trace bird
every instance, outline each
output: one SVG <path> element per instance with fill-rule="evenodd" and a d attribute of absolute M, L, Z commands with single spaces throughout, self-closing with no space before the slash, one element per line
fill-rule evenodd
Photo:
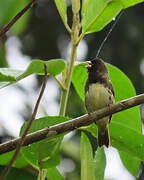
<path fill-rule="evenodd" d="M 111 81 L 110 80 L 107 66 L 106 65 L 103 60 L 99 58 L 96 58 L 91 61 L 87 61 L 87 64 L 88 78 L 85 85 L 85 106 L 89 114 L 95 111 L 108 106 L 111 104 L 113 104 L 115 100 L 114 96 L 114 88 Z M 109 127 L 108 127 L 112 117 L 112 115 L 111 115 L 95 121 L 96 124 L 98 128 L 98 146 L 100 147 L 104 145 L 108 148 L 110 145 Z"/>

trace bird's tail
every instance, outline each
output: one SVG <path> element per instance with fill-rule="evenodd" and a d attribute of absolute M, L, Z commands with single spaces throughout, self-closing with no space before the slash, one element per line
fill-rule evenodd
<path fill-rule="evenodd" d="M 100 130 L 102 129 L 98 128 L 98 146 L 100 147 L 104 145 L 107 147 L 109 147 L 110 143 L 110 139 L 108 126 L 103 133 L 103 131 Z"/>

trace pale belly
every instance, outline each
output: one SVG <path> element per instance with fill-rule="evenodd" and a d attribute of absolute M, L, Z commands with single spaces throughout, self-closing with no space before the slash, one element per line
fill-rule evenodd
<path fill-rule="evenodd" d="M 114 103 L 114 98 L 112 94 L 113 93 L 110 93 L 108 89 L 103 86 L 102 84 L 97 83 L 95 84 L 91 84 L 89 87 L 89 89 L 86 94 L 85 101 L 86 107 L 88 112 L 92 112 L 107 106 L 110 104 Z"/>

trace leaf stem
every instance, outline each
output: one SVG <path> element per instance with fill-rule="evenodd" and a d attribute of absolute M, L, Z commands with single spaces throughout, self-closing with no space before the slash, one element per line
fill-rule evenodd
<path fill-rule="evenodd" d="M 64 24 L 68 32 L 71 34 L 72 30 L 71 32 L 71 29 L 68 24 L 64 22 Z"/>
<path fill-rule="evenodd" d="M 73 21 L 71 33 L 72 47 L 70 59 L 70 64 L 68 68 L 68 70 L 66 74 L 66 79 L 64 81 L 64 85 L 65 83 L 66 90 L 62 90 L 61 101 L 60 106 L 60 110 L 59 115 L 64 116 L 65 116 L 67 103 L 68 99 L 68 98 L 70 87 L 72 76 L 73 71 L 74 67 L 74 63 L 76 59 L 76 56 L 78 43 L 77 43 L 79 35 L 80 29 L 80 19 L 79 14 L 80 4 L 80 0 L 73 0 L 72 3 L 73 17 Z"/>
<path fill-rule="evenodd" d="M 39 169 L 39 174 L 37 180 L 45 180 L 46 174 L 46 169 Z"/>
<path fill-rule="evenodd" d="M 85 35 L 84 31 L 83 33 L 81 33 L 76 43 L 76 44 L 80 44 L 79 43 L 83 38 Z"/>
<path fill-rule="evenodd" d="M 65 85 L 66 89 L 67 90 L 62 90 L 61 102 L 60 107 L 60 111 L 59 115 L 64 116 L 65 116 L 67 102 L 69 93 L 70 86 L 71 82 L 72 76 L 74 65 L 75 60 L 76 56 L 76 47 L 74 46 L 72 46 L 72 51 L 70 61 L 69 73 L 68 73 Z"/>
<path fill-rule="evenodd" d="M 62 82 L 57 78 L 55 77 L 57 76 L 53 76 L 53 77 L 59 85 L 63 91 L 66 91 L 66 89 Z"/>

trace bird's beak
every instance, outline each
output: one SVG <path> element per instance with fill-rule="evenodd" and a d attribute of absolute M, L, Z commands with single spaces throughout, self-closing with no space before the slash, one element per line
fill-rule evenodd
<path fill-rule="evenodd" d="M 91 68 L 92 64 L 91 61 L 86 61 L 87 65 L 86 67 L 87 69 Z"/>

